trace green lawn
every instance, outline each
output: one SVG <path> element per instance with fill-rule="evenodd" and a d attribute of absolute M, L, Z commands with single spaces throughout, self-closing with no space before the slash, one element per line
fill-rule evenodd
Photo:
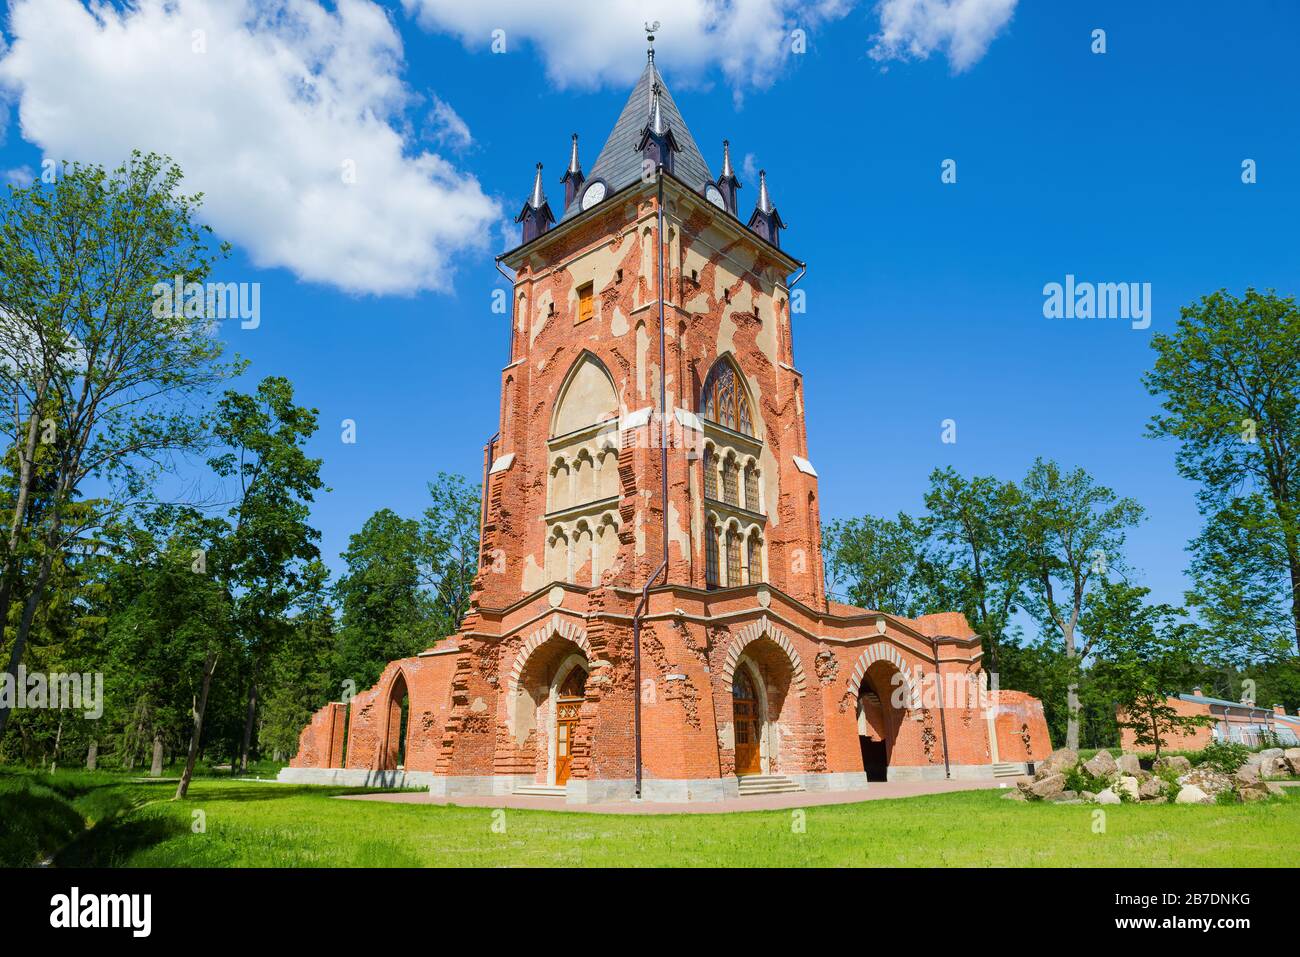
<path fill-rule="evenodd" d="M 56 866 L 677 866 L 1295 866 L 1300 863 L 1300 793 L 1271 802 L 1230 806 L 1117 806 L 1105 808 L 1105 833 L 1094 833 L 1094 807 L 1002 801 L 999 789 L 804 809 L 802 822 L 790 811 L 705 815 L 633 816 L 481 809 L 334 800 L 348 789 L 248 783 L 216 779 L 197 779 L 186 802 L 169 801 L 175 784 L 137 784 L 113 774 L 60 773 L 57 777 L 0 771 L 0 864 L 23 865 L 52 857 Z M 205 831 L 194 832 L 195 812 L 201 810 Z"/>

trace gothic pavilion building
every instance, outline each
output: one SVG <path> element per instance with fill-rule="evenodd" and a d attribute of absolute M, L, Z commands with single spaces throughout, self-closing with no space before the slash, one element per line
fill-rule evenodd
<path fill-rule="evenodd" d="M 545 193 L 541 164 L 518 217 L 524 242 L 498 259 L 514 272 L 511 353 L 501 376 L 499 431 L 485 449 L 480 568 L 461 629 L 418 656 L 390 663 L 374 687 L 314 715 L 284 781 L 427 785 L 436 795 L 547 793 L 571 802 L 712 800 L 754 792 L 864 788 L 869 780 L 991 776 L 1018 772 L 1050 751 L 1040 703 L 1023 694 L 994 691 L 993 703 L 959 691 L 983 686 L 980 641 L 960 613 L 905 619 L 828 600 L 823 577 L 817 474 L 809 452 L 803 378 L 794 361 L 790 298 L 804 265 L 783 248 L 783 223 L 761 172 L 754 208 L 743 218 L 739 182 L 724 141 L 721 172 L 714 177 L 655 65 L 653 53 L 589 174 L 572 139 L 558 218 Z"/>

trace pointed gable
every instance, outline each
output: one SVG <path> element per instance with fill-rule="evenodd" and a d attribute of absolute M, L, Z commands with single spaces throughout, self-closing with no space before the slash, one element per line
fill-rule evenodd
<path fill-rule="evenodd" d="M 649 60 L 588 176 L 588 181 L 599 178 L 607 184 L 610 194 L 641 180 L 642 155 L 636 150 L 650 115 L 653 85 L 657 80 L 660 85 L 660 107 L 664 124 L 672 131 L 680 150 L 675 159 L 674 175 L 696 190 L 701 191 L 712 178 L 710 170 L 660 74 Z M 571 219 L 581 212 L 579 204 L 572 203 L 561 220 Z"/>

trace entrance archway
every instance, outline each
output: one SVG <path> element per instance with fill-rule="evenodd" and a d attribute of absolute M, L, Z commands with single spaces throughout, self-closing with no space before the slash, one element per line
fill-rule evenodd
<path fill-rule="evenodd" d="M 583 707 L 587 704 L 586 681 L 594 660 L 583 631 L 556 617 L 528 638 L 519 649 L 509 679 L 507 724 L 513 747 L 513 773 L 529 778 L 531 784 L 563 787 L 574 774 L 575 734 L 581 723 Z"/>
<path fill-rule="evenodd" d="M 881 661 L 871 665 L 862 678 L 857 699 L 857 726 L 864 771 L 869 781 L 887 781 L 888 769 L 894 757 L 894 748 L 904 716 L 903 710 L 895 706 L 895 691 L 901 680 L 895 676 L 900 674 L 889 662 Z"/>
<path fill-rule="evenodd" d="M 403 770 L 405 765 L 409 718 L 409 693 L 407 684 L 402 672 L 398 671 L 390 686 L 387 698 L 387 718 L 384 728 L 385 737 L 380 753 L 380 770 Z"/>

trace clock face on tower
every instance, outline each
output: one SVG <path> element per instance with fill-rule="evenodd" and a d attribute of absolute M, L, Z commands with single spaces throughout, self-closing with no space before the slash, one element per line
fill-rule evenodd
<path fill-rule="evenodd" d="M 720 209 L 726 210 L 726 203 L 723 195 L 716 185 L 709 183 L 705 189 L 705 198 L 711 203 Z"/>
<path fill-rule="evenodd" d="M 582 194 L 580 203 L 582 210 L 587 210 L 604 199 L 607 193 L 607 189 L 606 185 L 603 181 L 596 179 L 587 184 Z"/>

